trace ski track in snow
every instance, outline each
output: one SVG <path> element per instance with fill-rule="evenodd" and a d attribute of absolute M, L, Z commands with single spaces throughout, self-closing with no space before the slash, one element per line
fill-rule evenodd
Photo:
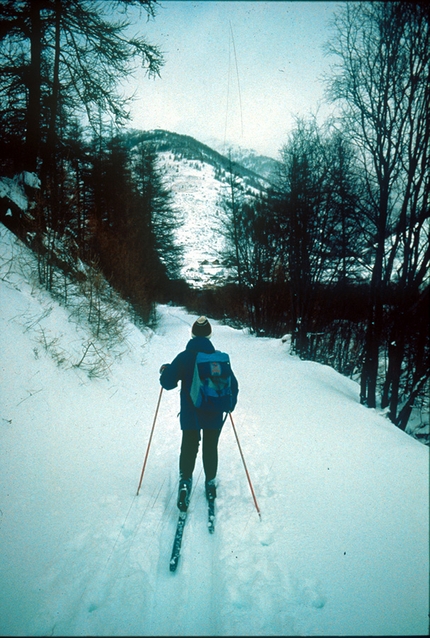
<path fill-rule="evenodd" d="M 397 429 L 379 414 L 358 404 L 358 385 L 328 367 L 291 357 L 281 340 L 258 339 L 213 321 L 215 347 L 229 352 L 240 387 L 238 406 L 233 416 L 262 515 L 259 521 L 231 425 L 227 420 L 220 439 L 216 531 L 209 535 L 201 456 L 197 459 L 193 490 L 177 573 L 170 574 L 169 563 L 178 513 L 176 502 L 180 432 L 178 420 L 179 390 L 164 391 L 139 497 L 136 492 L 159 392 L 158 369 L 186 346 L 194 318 L 180 308 L 160 306 L 160 321 L 155 334 L 130 327 L 122 358 L 112 362 L 109 378 L 89 380 L 82 369 L 57 363 L 41 348 L 41 330 L 66 360 L 79 361 L 85 328 L 70 320 L 66 310 L 12 269 L 8 260 L 12 251 L 32 259 L 4 230 L 2 236 L 0 343 L 3 357 L 1 429 L 2 481 L 0 485 L 0 569 L 5 576 L 0 584 L 0 633 L 8 635 L 427 635 L 428 626 L 428 449 Z"/>

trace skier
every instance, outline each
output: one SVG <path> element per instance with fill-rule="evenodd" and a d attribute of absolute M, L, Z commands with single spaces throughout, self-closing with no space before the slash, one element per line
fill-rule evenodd
<path fill-rule="evenodd" d="M 184 512 L 188 509 L 192 485 L 192 477 L 201 438 L 202 438 L 202 453 L 205 476 L 205 491 L 208 502 L 213 502 L 216 497 L 216 485 L 215 480 L 218 464 L 218 442 L 224 420 L 223 412 L 207 412 L 195 407 L 190 396 L 190 391 L 193 378 L 195 361 L 198 352 L 210 354 L 216 351 L 210 339 L 212 335 L 212 328 L 207 318 L 203 316 L 195 321 L 192 327 L 191 338 L 187 344 L 185 350 L 178 354 L 172 363 L 162 365 L 160 369 L 160 383 L 164 389 L 169 390 L 177 387 L 178 381 L 181 381 L 180 403 L 180 424 L 182 432 L 182 438 L 179 462 L 179 485 L 177 505 L 180 511 Z M 238 383 L 235 375 L 231 371 L 231 383 L 232 395 L 231 412 L 236 405 L 238 392 Z"/>

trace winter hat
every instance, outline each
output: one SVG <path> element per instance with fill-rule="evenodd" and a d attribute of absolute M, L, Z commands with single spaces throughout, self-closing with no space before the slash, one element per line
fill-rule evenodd
<path fill-rule="evenodd" d="M 192 337 L 202 337 L 211 338 L 212 334 L 212 329 L 211 325 L 208 320 L 205 316 L 201 316 L 200 318 L 195 321 L 192 327 Z"/>

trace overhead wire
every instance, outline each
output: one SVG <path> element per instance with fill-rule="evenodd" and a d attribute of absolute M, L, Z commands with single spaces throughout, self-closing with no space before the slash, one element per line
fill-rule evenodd
<path fill-rule="evenodd" d="M 229 25 L 230 29 L 229 34 L 229 45 L 228 68 L 227 90 L 226 111 L 224 133 L 224 150 L 226 145 L 228 121 L 230 95 L 231 73 L 231 65 L 232 67 L 231 58 L 232 58 L 231 51 L 233 50 L 234 61 L 235 65 L 239 105 L 241 128 L 241 134 L 242 140 L 244 131 L 243 122 L 243 114 L 241 92 L 240 80 L 237 56 L 233 29 L 231 21 L 229 21 Z"/>
<path fill-rule="evenodd" d="M 227 132 L 228 117 L 229 103 L 230 81 L 231 58 L 231 41 L 229 37 L 228 65 L 227 90 L 226 109 L 225 119 L 224 138 L 223 144 L 224 148 L 224 153 L 225 151 Z"/>
<path fill-rule="evenodd" d="M 234 37 L 232 25 L 230 20 L 230 29 L 233 49 L 235 62 L 237 80 L 238 90 L 239 102 L 241 122 L 241 135 L 243 139 L 243 116 L 242 107 L 241 92 L 239 74 L 236 50 Z"/>

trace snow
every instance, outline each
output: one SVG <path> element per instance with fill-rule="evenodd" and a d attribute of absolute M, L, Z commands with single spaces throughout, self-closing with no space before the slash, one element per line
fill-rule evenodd
<path fill-rule="evenodd" d="M 28 200 L 23 187 L 25 185 L 35 189 L 40 188 L 40 180 L 35 174 L 25 171 L 13 178 L 13 179 L 5 177 L 0 177 L 0 199 L 5 198 L 9 198 L 18 208 L 24 212 L 27 211 L 28 205 Z"/>
<path fill-rule="evenodd" d="M 220 264 L 225 249 L 224 245 L 225 241 L 220 229 L 225 214 L 222 209 L 221 202 L 226 186 L 216 177 L 214 166 L 198 160 L 176 159 L 170 152 L 160 152 L 158 155 L 159 165 L 169 189 L 173 196 L 173 208 L 178 211 L 183 222 L 175 234 L 176 243 L 185 248 L 181 276 L 191 285 L 198 288 L 208 285 L 215 285 L 225 280 L 228 274 L 227 269 Z"/>
<path fill-rule="evenodd" d="M 158 153 L 158 166 L 168 191 L 172 193 L 172 208 L 179 213 L 182 224 L 175 232 L 175 242 L 184 249 L 183 264 L 180 275 L 194 288 L 198 288 L 221 285 L 233 277 L 231 269 L 225 265 L 226 251 L 226 241 L 223 227 L 228 219 L 222 202 L 231 198 L 228 176 L 222 166 L 216 170 L 212 164 L 198 159 L 177 158 L 173 152 L 164 151 Z M 238 176 L 237 181 L 241 186 L 244 198 L 250 200 L 260 192 L 245 183 L 244 179 Z M 262 189 L 265 181 L 262 177 L 261 181 Z"/>
<path fill-rule="evenodd" d="M 78 321 L 35 283 L 33 255 L 3 227 L 0 240 L 1 449 L 0 518 L 0 635 L 428 635 L 429 501 L 428 487 L 429 449 L 393 426 L 384 416 L 359 404 L 359 386 L 329 367 L 291 357 L 286 340 L 255 337 L 212 320 L 215 346 L 229 353 L 240 385 L 239 401 L 233 417 L 263 519 L 259 521 L 231 425 L 227 420 L 220 441 L 216 530 L 213 536 L 207 532 L 202 464 L 199 456 L 180 563 L 175 575 L 168 568 L 177 516 L 176 497 L 180 433 L 178 421 L 179 391 L 163 392 L 139 497 L 136 492 L 160 391 L 157 371 L 186 345 L 194 318 L 181 308 L 160 305 L 158 327 L 153 331 L 125 324 L 123 340 L 114 345 L 95 341 L 84 321 Z M 94 378 L 79 363 L 90 340 L 109 364 Z"/>
<path fill-rule="evenodd" d="M 5 198 L 7 195 L 13 203 L 19 208 L 24 211 L 26 211 L 28 206 L 27 198 L 23 192 L 21 186 L 14 180 L 10 178 L 2 177 L 0 179 L 0 198 Z"/>
<path fill-rule="evenodd" d="M 176 232 L 176 241 L 178 245 L 188 247 L 184 253 L 184 265 L 180 274 L 193 286 L 200 287 L 209 283 L 216 283 L 225 276 L 225 269 L 220 268 L 219 259 L 224 247 L 224 239 L 219 230 L 221 219 L 223 215 L 220 203 L 225 187 L 215 176 L 214 166 L 198 160 L 181 159 L 175 160 L 170 152 L 159 152 L 158 157 L 159 165 L 163 173 L 170 192 L 173 196 L 173 207 L 179 211 L 184 223 Z"/>

